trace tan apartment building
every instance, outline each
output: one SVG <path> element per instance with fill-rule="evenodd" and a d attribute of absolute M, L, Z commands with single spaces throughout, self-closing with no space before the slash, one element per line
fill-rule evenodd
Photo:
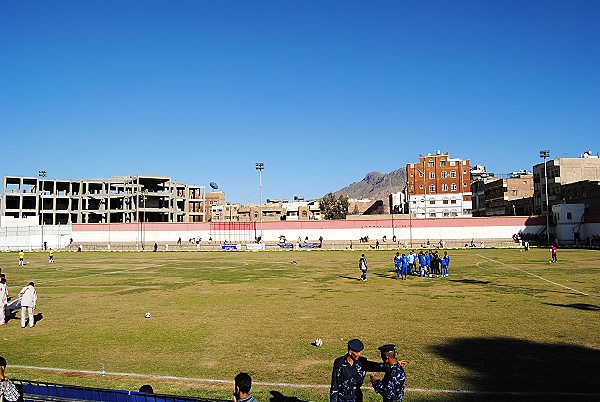
<path fill-rule="evenodd" d="M 519 206 L 519 212 L 527 211 L 526 205 L 515 203 L 511 201 L 526 199 L 530 200 L 533 195 L 533 175 L 529 174 L 515 174 L 514 177 L 500 178 L 489 182 L 485 184 L 485 194 L 484 198 L 485 210 L 485 216 L 517 215 L 517 206 Z"/>
<path fill-rule="evenodd" d="M 448 153 L 443 154 L 439 151 L 435 154 L 420 155 L 419 162 L 407 164 L 408 195 L 409 213 L 418 218 L 465 217 L 471 217 L 472 201 L 470 170 L 470 161 L 450 157 Z"/>
<path fill-rule="evenodd" d="M 596 156 L 591 156 L 591 153 L 586 153 L 581 158 L 565 158 L 557 157 L 553 160 L 547 160 L 548 204 L 552 212 L 552 206 L 561 203 L 563 198 L 563 193 L 562 186 L 582 181 L 600 181 L 600 159 Z M 546 186 L 546 177 L 544 173 L 544 164 L 543 162 L 533 166 L 534 188 L 534 213 L 540 215 L 546 215 Z"/>

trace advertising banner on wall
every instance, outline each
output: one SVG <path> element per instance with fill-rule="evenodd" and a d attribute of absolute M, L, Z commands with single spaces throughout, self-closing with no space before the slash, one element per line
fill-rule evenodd
<path fill-rule="evenodd" d="M 279 247 L 285 249 L 292 249 L 294 248 L 294 244 L 292 243 L 278 243 Z"/>
<path fill-rule="evenodd" d="M 299 248 L 305 248 L 309 249 L 316 248 L 321 248 L 321 243 L 300 243 L 299 246 Z"/>
<path fill-rule="evenodd" d="M 223 250 L 232 251 L 240 250 L 241 248 L 240 244 L 239 244 L 226 243 L 221 245 L 221 249 Z"/>
<path fill-rule="evenodd" d="M 265 250 L 265 244 L 263 243 L 248 243 L 250 244 L 246 244 L 246 249 L 252 251 L 258 251 Z"/>

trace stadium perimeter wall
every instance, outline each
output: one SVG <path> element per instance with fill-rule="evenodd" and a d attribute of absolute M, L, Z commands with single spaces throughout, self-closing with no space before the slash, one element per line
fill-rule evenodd
<path fill-rule="evenodd" d="M 389 241 L 395 235 L 398 241 L 404 242 L 411 238 L 415 241 L 423 240 L 438 241 L 442 239 L 446 241 L 470 239 L 474 239 L 479 242 L 488 239 L 502 239 L 511 240 L 514 234 L 521 232 L 534 234 L 540 232 L 545 225 L 545 217 L 484 217 L 480 218 L 416 219 L 394 219 L 374 220 L 292 221 L 263 222 L 262 227 L 263 240 L 276 243 L 283 235 L 290 243 L 308 237 L 309 241 L 316 241 L 321 237 L 327 241 L 357 241 L 362 237 L 368 236 L 370 240 L 382 239 L 385 235 Z M 146 223 L 142 224 L 72 224 L 72 231 L 74 243 L 135 243 L 143 240 L 147 244 L 157 242 L 175 244 L 180 237 L 184 243 L 190 239 L 237 242 L 252 241 L 261 234 L 261 223 Z"/>

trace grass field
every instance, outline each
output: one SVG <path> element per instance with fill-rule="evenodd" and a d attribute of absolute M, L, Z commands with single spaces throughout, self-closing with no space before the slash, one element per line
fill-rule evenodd
<path fill-rule="evenodd" d="M 251 373 L 255 382 L 269 383 L 252 389 L 260 401 L 328 401 L 327 388 L 295 388 L 271 383 L 329 385 L 332 361 L 345 353 L 347 339 L 358 337 L 365 342 L 364 356 L 378 360 L 377 346 L 394 342 L 407 365 L 407 401 L 542 400 L 599 400 L 600 388 L 600 251 L 560 250 L 558 264 L 548 264 L 548 250 L 451 250 L 452 262 L 449 278 L 396 280 L 392 268 L 393 251 L 369 251 L 369 281 L 357 282 L 359 251 L 344 251 L 126 253 L 57 253 L 55 264 L 48 264 L 46 254 L 27 253 L 25 268 L 17 267 L 17 253 L 0 253 L 0 267 L 7 276 L 12 297 L 29 281 L 35 281 L 39 297 L 37 312 L 41 318 L 33 329 L 21 329 L 17 317 L 1 328 L 0 354 L 9 361 L 8 375 L 15 378 L 136 390 L 142 383 L 152 383 L 156 392 L 206 396 L 230 399 L 231 384 L 198 382 L 190 379 L 231 380 L 239 370 Z M 453 394 L 422 392 L 411 389 L 517 392 L 513 394 Z M 18 367 L 14 365 L 71 369 L 70 374 Z M 74 370 L 101 371 L 104 366 L 109 375 L 78 373 Z M 133 378 L 110 373 L 148 374 L 149 378 Z M 365 401 L 381 401 L 377 394 L 365 392 Z M 325 341 L 321 348 L 310 345 L 317 336 Z M 154 376 L 177 376 L 188 380 L 162 379 Z M 596 395 L 547 395 L 543 392 Z M 147 310 L 153 317 L 144 319 Z"/>

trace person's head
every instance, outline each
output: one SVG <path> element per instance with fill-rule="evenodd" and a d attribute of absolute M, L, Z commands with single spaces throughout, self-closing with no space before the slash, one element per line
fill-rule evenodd
<path fill-rule="evenodd" d="M 251 389 L 252 381 L 250 375 L 244 372 L 239 372 L 241 373 L 237 374 L 234 380 L 235 386 L 235 394 L 238 398 L 243 397 L 249 394 Z"/>
<path fill-rule="evenodd" d="M 364 348 L 364 344 L 358 339 L 353 339 L 349 341 L 348 342 L 348 355 L 352 360 L 357 361 L 361 355 L 362 351 Z"/>
<path fill-rule="evenodd" d="M 29 286 L 34 286 L 34 282 L 29 282 Z"/>
<path fill-rule="evenodd" d="M 6 282 L 6 281 L 5 277 L 1 277 L 0 279 L 0 283 L 3 284 L 7 283 Z"/>
<path fill-rule="evenodd" d="M 397 251 L 396 256 L 399 256 L 401 254 L 398 252 Z"/>
<path fill-rule="evenodd" d="M 378 348 L 380 350 L 381 356 L 383 363 L 388 364 L 394 364 L 396 360 L 396 354 L 395 345 L 391 344 L 385 344 L 387 345 L 383 345 Z"/>
<path fill-rule="evenodd" d="M 148 384 L 147 384 L 140 386 L 139 392 L 143 393 L 152 394 L 154 393 L 152 386 Z"/>
<path fill-rule="evenodd" d="M 402 256 L 403 257 L 407 256 L 403 253 Z"/>
<path fill-rule="evenodd" d="M 362 255 L 361 253 L 361 257 L 365 257 L 365 256 L 364 252 Z"/>

